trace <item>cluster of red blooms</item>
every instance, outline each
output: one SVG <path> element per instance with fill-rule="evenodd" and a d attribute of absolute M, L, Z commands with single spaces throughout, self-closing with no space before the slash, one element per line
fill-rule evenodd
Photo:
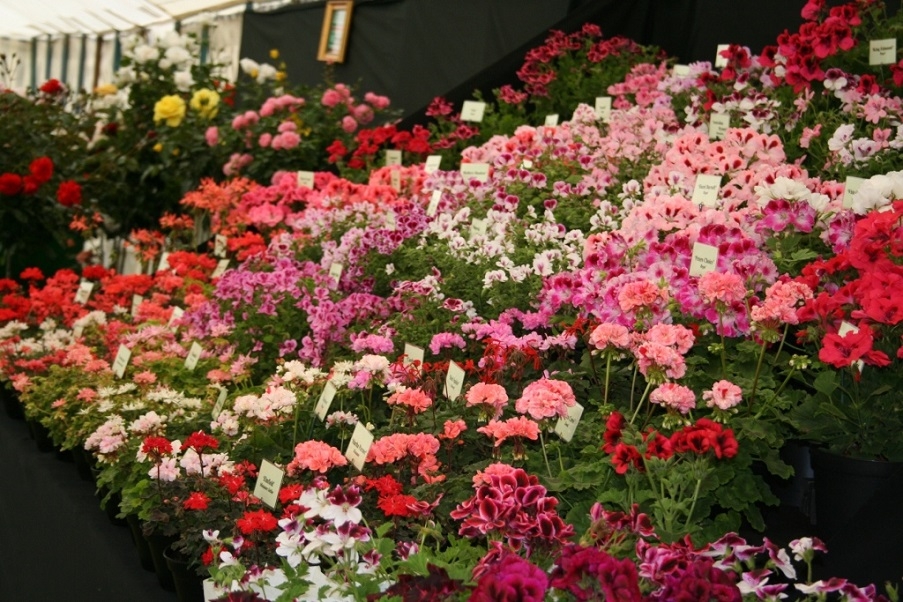
<path fill-rule="evenodd" d="M 702 455 L 712 452 L 718 458 L 732 458 L 737 454 L 739 447 L 732 429 L 723 428 L 723 425 L 706 418 L 701 418 L 694 424 L 686 426 L 667 437 L 651 428 L 641 435 L 646 448 L 641 451 L 638 447 L 624 442 L 622 437 L 626 422 L 623 415 L 615 411 L 608 417 L 602 450 L 611 455 L 611 460 L 617 474 L 624 474 L 632 467 L 640 471 L 644 470 L 644 459 L 655 457 L 662 459 L 669 459 L 675 454 L 692 454 Z"/>
<path fill-rule="evenodd" d="M 903 206 L 903 201 L 895 201 L 891 211 L 873 211 L 856 224 L 850 244 L 843 252 L 828 260 L 817 260 L 805 267 L 799 279 L 818 293 L 799 310 L 800 320 L 817 324 L 811 332 L 801 332 L 802 338 L 813 338 L 824 332 L 818 356 L 820 360 L 837 368 L 845 368 L 859 361 L 878 367 L 888 366 L 892 361 L 888 353 L 895 353 L 897 358 L 903 359 L 903 339 L 894 334 L 882 338 L 881 332 L 895 329 L 903 320 Z M 851 326 L 842 335 L 838 327 L 845 318 Z"/>
<path fill-rule="evenodd" d="M 352 151 L 344 145 L 342 141 L 337 139 L 326 149 L 329 154 L 328 163 L 336 163 L 347 159 L 347 167 L 353 169 L 363 169 L 368 163 L 373 164 L 378 152 L 384 148 L 392 148 L 423 158 L 432 150 L 429 141 L 430 131 L 416 124 L 411 131 L 400 130 L 394 125 L 384 125 L 373 128 L 359 130 L 355 138 L 357 147 Z"/>
<path fill-rule="evenodd" d="M 52 178 L 54 171 L 53 161 L 49 157 L 43 156 L 35 159 L 30 163 L 27 174 L 20 174 L 12 172 L 5 172 L 0 175 L 0 195 L 13 196 L 20 194 L 33 195 Z M 80 205 L 82 200 L 81 188 L 79 184 L 69 179 L 60 183 L 57 189 L 56 196 L 58 202 L 65 207 Z"/>

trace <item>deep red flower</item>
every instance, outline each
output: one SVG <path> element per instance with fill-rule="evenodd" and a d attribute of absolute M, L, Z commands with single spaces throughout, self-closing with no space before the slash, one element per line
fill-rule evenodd
<path fill-rule="evenodd" d="M 46 94 L 51 95 L 55 95 L 60 93 L 64 91 L 64 88 L 60 81 L 54 78 L 48 80 L 39 87 L 40 91 Z"/>
<path fill-rule="evenodd" d="M 416 513 L 408 506 L 416 503 L 417 499 L 412 496 L 404 494 L 397 494 L 379 498 L 377 505 L 380 510 L 382 510 L 386 517 L 394 517 L 392 516 L 407 517 L 414 516 Z"/>
<path fill-rule="evenodd" d="M 848 367 L 862 358 L 871 350 L 874 340 L 872 332 L 867 325 L 863 325 L 856 331 L 850 331 L 841 336 L 836 333 L 827 333 L 822 340 L 822 347 L 819 351 L 819 360 L 838 368 Z"/>
<path fill-rule="evenodd" d="M 202 511 L 207 509 L 210 502 L 210 498 L 202 492 L 192 492 L 187 499 L 184 500 L 183 505 L 184 509 Z"/>
<path fill-rule="evenodd" d="M 207 434 L 202 431 L 197 431 L 188 436 L 185 441 L 184 446 L 187 448 L 193 448 L 198 454 L 205 452 L 204 451 L 217 449 L 219 445 L 219 441 L 214 436 Z"/>
<path fill-rule="evenodd" d="M 45 276 L 39 268 L 35 267 L 29 267 L 22 271 L 23 272 L 19 276 L 21 280 L 30 281 L 37 281 L 44 280 Z"/>
<path fill-rule="evenodd" d="M 624 416 L 620 413 L 615 411 L 610 414 L 606 423 L 606 429 L 604 435 L 604 444 L 602 448 L 605 452 L 610 454 L 614 452 L 615 446 L 620 440 L 622 431 L 626 422 Z"/>
<path fill-rule="evenodd" d="M 615 468 L 615 472 L 622 475 L 626 473 L 632 466 L 642 470 L 642 457 L 636 447 L 623 443 L 618 443 L 615 447 L 611 460 L 612 464 Z"/>
<path fill-rule="evenodd" d="M 294 484 L 286 485 L 280 489 L 278 496 L 279 501 L 285 506 L 298 500 L 304 490 L 304 486 L 296 483 Z"/>
<path fill-rule="evenodd" d="M 142 451 L 149 456 L 154 457 L 158 459 L 165 455 L 172 453 L 173 448 L 171 442 L 164 437 L 154 436 L 149 436 L 144 441 L 142 447 Z"/>
<path fill-rule="evenodd" d="M 245 484 L 245 479 L 243 476 L 236 474 L 224 474 L 219 477 L 219 483 L 233 496 L 239 492 Z"/>
<path fill-rule="evenodd" d="M 18 194 L 23 190 L 23 178 L 17 174 L 11 173 L 3 173 L 0 177 L 0 194 L 11 196 Z"/>
<path fill-rule="evenodd" d="M 93 280 L 99 280 L 104 278 L 109 275 L 107 269 L 102 266 L 94 265 L 89 266 L 85 266 L 82 271 L 82 277 L 86 279 Z"/>
<path fill-rule="evenodd" d="M 74 181 L 68 180 L 61 183 L 60 184 L 57 190 L 56 197 L 59 203 L 66 207 L 70 207 L 80 205 L 82 201 L 82 190 L 80 185 Z"/>
<path fill-rule="evenodd" d="M 254 511 L 248 511 L 240 518 L 236 520 L 236 524 L 243 535 L 252 535 L 256 533 L 263 533 L 275 530 L 278 526 L 278 522 L 275 516 L 265 510 L 258 510 Z"/>
<path fill-rule="evenodd" d="M 49 157 L 43 156 L 35 159 L 29 164 L 29 173 L 32 175 L 39 185 L 45 183 L 52 177 L 54 169 L 54 165 L 52 161 Z"/>

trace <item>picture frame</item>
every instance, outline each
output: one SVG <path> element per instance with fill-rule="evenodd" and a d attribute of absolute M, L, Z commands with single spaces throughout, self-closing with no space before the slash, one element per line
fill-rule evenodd
<path fill-rule="evenodd" d="M 326 3 L 317 60 L 334 63 L 344 63 L 350 29 L 353 6 L 353 0 L 330 0 Z"/>

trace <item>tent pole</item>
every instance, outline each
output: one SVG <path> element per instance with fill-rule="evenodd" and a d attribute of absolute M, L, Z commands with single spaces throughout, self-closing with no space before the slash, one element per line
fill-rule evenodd
<path fill-rule="evenodd" d="M 84 90 L 85 67 L 87 50 L 87 34 L 82 34 L 81 39 L 79 53 L 78 82 L 77 80 L 78 91 Z"/>
<path fill-rule="evenodd" d="M 62 55 L 61 80 L 65 83 L 67 82 L 68 72 L 69 55 L 70 35 L 66 33 L 63 38 Z"/>
<path fill-rule="evenodd" d="M 47 38 L 46 61 L 45 69 L 45 73 L 44 80 L 46 81 L 51 78 L 52 62 L 52 39 L 51 34 L 47 33 Z"/>
<path fill-rule="evenodd" d="M 97 34 L 97 39 L 96 43 L 94 73 L 92 89 L 96 89 L 99 84 L 99 81 L 101 65 L 103 38 L 103 34 Z"/>
<path fill-rule="evenodd" d="M 31 40 L 30 56 L 31 60 L 30 87 L 34 92 L 37 88 L 37 37 L 33 37 Z"/>

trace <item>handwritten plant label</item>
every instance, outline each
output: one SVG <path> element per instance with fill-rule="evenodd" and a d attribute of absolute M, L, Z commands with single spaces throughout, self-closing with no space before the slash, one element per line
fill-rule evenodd
<path fill-rule="evenodd" d="M 480 182 L 484 182 L 488 180 L 489 174 L 489 164 L 485 163 L 461 163 L 460 172 L 463 180 L 466 182 L 470 182 L 470 180 L 476 180 Z"/>
<path fill-rule="evenodd" d="M 471 225 L 470 234 L 470 238 L 472 239 L 478 236 L 485 236 L 487 232 L 488 226 L 488 221 L 487 217 L 482 219 L 473 219 Z"/>
<path fill-rule="evenodd" d="M 228 238 L 225 236 L 220 234 L 216 236 L 214 242 L 214 257 L 225 257 L 227 252 L 227 248 Z"/>
<path fill-rule="evenodd" d="M 360 471 L 362 471 L 368 454 L 374 440 L 374 435 L 365 427 L 363 423 L 358 422 L 355 426 L 352 436 L 344 456 Z"/>
<path fill-rule="evenodd" d="M 133 294 L 132 300 L 130 314 L 133 318 L 137 317 L 139 309 L 144 300 L 143 296 L 137 294 Z"/>
<path fill-rule="evenodd" d="M 385 213 L 384 220 L 384 225 L 386 230 L 393 231 L 397 230 L 397 226 L 396 215 L 394 211 L 390 209 Z"/>
<path fill-rule="evenodd" d="M 158 272 L 164 270 L 171 269 L 168 260 L 169 252 L 163 252 L 160 257 L 157 269 Z"/>
<path fill-rule="evenodd" d="M 196 367 L 202 353 L 203 349 L 199 343 L 195 341 L 190 348 L 185 361 L 185 368 L 190 371 L 193 371 Z"/>
<path fill-rule="evenodd" d="M 529 170 L 533 167 L 533 163 L 532 161 L 528 159 L 524 159 L 521 164 L 521 168 Z"/>
<path fill-rule="evenodd" d="M 223 410 L 228 393 L 228 390 L 224 387 L 220 387 L 220 392 L 214 405 L 212 412 L 212 418 L 214 421 L 218 419 Z"/>
<path fill-rule="evenodd" d="M 721 186 L 722 175 L 705 174 L 701 174 L 697 176 L 692 198 L 692 202 L 698 205 L 713 207 L 717 206 L 718 197 Z"/>
<path fill-rule="evenodd" d="M 848 209 L 852 207 L 854 197 L 858 192 L 865 179 L 863 178 L 852 176 L 848 176 L 845 181 L 844 195 L 842 201 L 842 207 Z"/>
<path fill-rule="evenodd" d="M 93 282 L 86 281 L 82 281 L 77 289 L 74 301 L 76 303 L 84 305 L 89 299 L 94 286 Z"/>
<path fill-rule="evenodd" d="M 445 383 L 445 390 L 447 398 L 453 401 L 461 394 L 465 377 L 465 371 L 458 364 L 453 361 L 450 361 Z"/>
<path fill-rule="evenodd" d="M 332 264 L 329 271 L 329 275 L 333 278 L 338 282 L 340 280 L 343 270 L 343 264 L 337 262 Z"/>
<path fill-rule="evenodd" d="M 172 326 L 175 322 L 181 319 L 184 314 L 184 310 L 179 307 L 174 307 L 170 318 L 168 322 L 168 326 Z"/>
<path fill-rule="evenodd" d="M 544 125 L 552 127 L 559 125 L 559 114 L 551 114 L 546 116 L 544 121 Z"/>
<path fill-rule="evenodd" d="M 611 115 L 612 103 L 612 98 L 609 96 L 603 96 L 601 97 L 596 97 L 594 106 L 597 119 L 598 119 L 604 123 L 609 123 Z"/>
<path fill-rule="evenodd" d="M 265 459 L 261 461 L 258 477 L 252 494 L 258 498 L 271 509 L 275 508 L 278 501 L 278 496 L 284 476 L 284 471 L 274 464 Z"/>
<path fill-rule="evenodd" d="M 689 65 L 683 64 L 677 64 L 672 68 L 673 75 L 683 77 L 690 75 L 690 69 Z"/>
<path fill-rule="evenodd" d="M 690 276 L 699 276 L 716 270 L 718 258 L 718 248 L 707 244 L 696 242 L 692 250 L 692 258 L 689 273 Z"/>
<path fill-rule="evenodd" d="M 402 151 L 395 149 L 387 149 L 385 152 L 385 166 L 398 166 L 402 165 Z"/>
<path fill-rule="evenodd" d="M 391 172 L 390 177 L 390 187 L 397 192 L 401 190 L 401 174 L 397 170 Z"/>
<path fill-rule="evenodd" d="M 436 214 L 441 197 L 442 192 L 439 190 L 437 190 L 432 193 L 430 202 L 426 210 L 427 216 L 432 217 Z"/>
<path fill-rule="evenodd" d="M 723 140 L 730 126 L 730 114 L 712 114 L 710 118 L 709 129 L 709 138 L 712 140 Z"/>
<path fill-rule="evenodd" d="M 230 259 L 222 259 L 218 262 L 216 267 L 211 275 L 211 278 L 218 278 L 222 276 L 226 271 L 229 267 L 230 263 Z"/>
<path fill-rule="evenodd" d="M 576 428 L 584 411 L 584 407 L 578 403 L 568 408 L 566 416 L 559 419 L 556 424 L 554 430 L 565 442 L 570 442 L 576 430 Z"/>
<path fill-rule="evenodd" d="M 714 65 L 717 68 L 724 68 L 728 66 L 728 58 L 722 55 L 722 51 L 723 52 L 729 49 L 729 44 L 719 44 L 716 48 L 716 55 Z"/>
<path fill-rule="evenodd" d="M 481 122 L 483 119 L 486 107 L 486 102 L 468 100 L 463 103 L 461 114 L 462 121 L 475 122 Z"/>
<path fill-rule="evenodd" d="M 857 327 L 843 319 L 837 333 L 841 337 L 845 337 L 849 333 L 857 334 L 859 331 L 858 327 Z M 859 371 L 861 372 L 864 366 L 864 360 L 859 360 L 855 362 L 855 363 Z"/>
<path fill-rule="evenodd" d="M 337 392 L 335 385 L 331 381 L 327 381 L 319 398 L 314 410 L 316 415 L 321 421 L 325 421 L 327 414 Z"/>
<path fill-rule="evenodd" d="M 310 171 L 297 171 L 297 183 L 298 187 L 305 187 L 311 189 L 313 189 L 315 185 L 315 176 L 314 172 Z"/>
<path fill-rule="evenodd" d="M 442 156 L 440 155 L 429 155 L 426 160 L 424 166 L 424 170 L 428 175 L 438 170 L 441 164 Z"/>
<path fill-rule="evenodd" d="M 124 345 L 121 344 L 118 349 L 112 368 L 113 373 L 118 379 L 123 377 L 131 355 L 131 350 Z"/>
<path fill-rule="evenodd" d="M 75 338 L 79 338 L 82 336 L 85 326 L 84 324 L 80 323 L 73 326 L 73 337 Z"/>
<path fill-rule="evenodd" d="M 412 364 L 416 361 L 419 361 L 422 366 L 425 358 L 425 350 L 421 347 L 406 343 L 404 347 L 404 356 L 403 365 L 408 366 Z"/>
<path fill-rule="evenodd" d="M 878 65 L 887 65 L 897 63 L 897 49 L 896 38 L 887 38 L 889 39 L 873 40 L 869 41 L 869 65 L 877 66 Z"/>

